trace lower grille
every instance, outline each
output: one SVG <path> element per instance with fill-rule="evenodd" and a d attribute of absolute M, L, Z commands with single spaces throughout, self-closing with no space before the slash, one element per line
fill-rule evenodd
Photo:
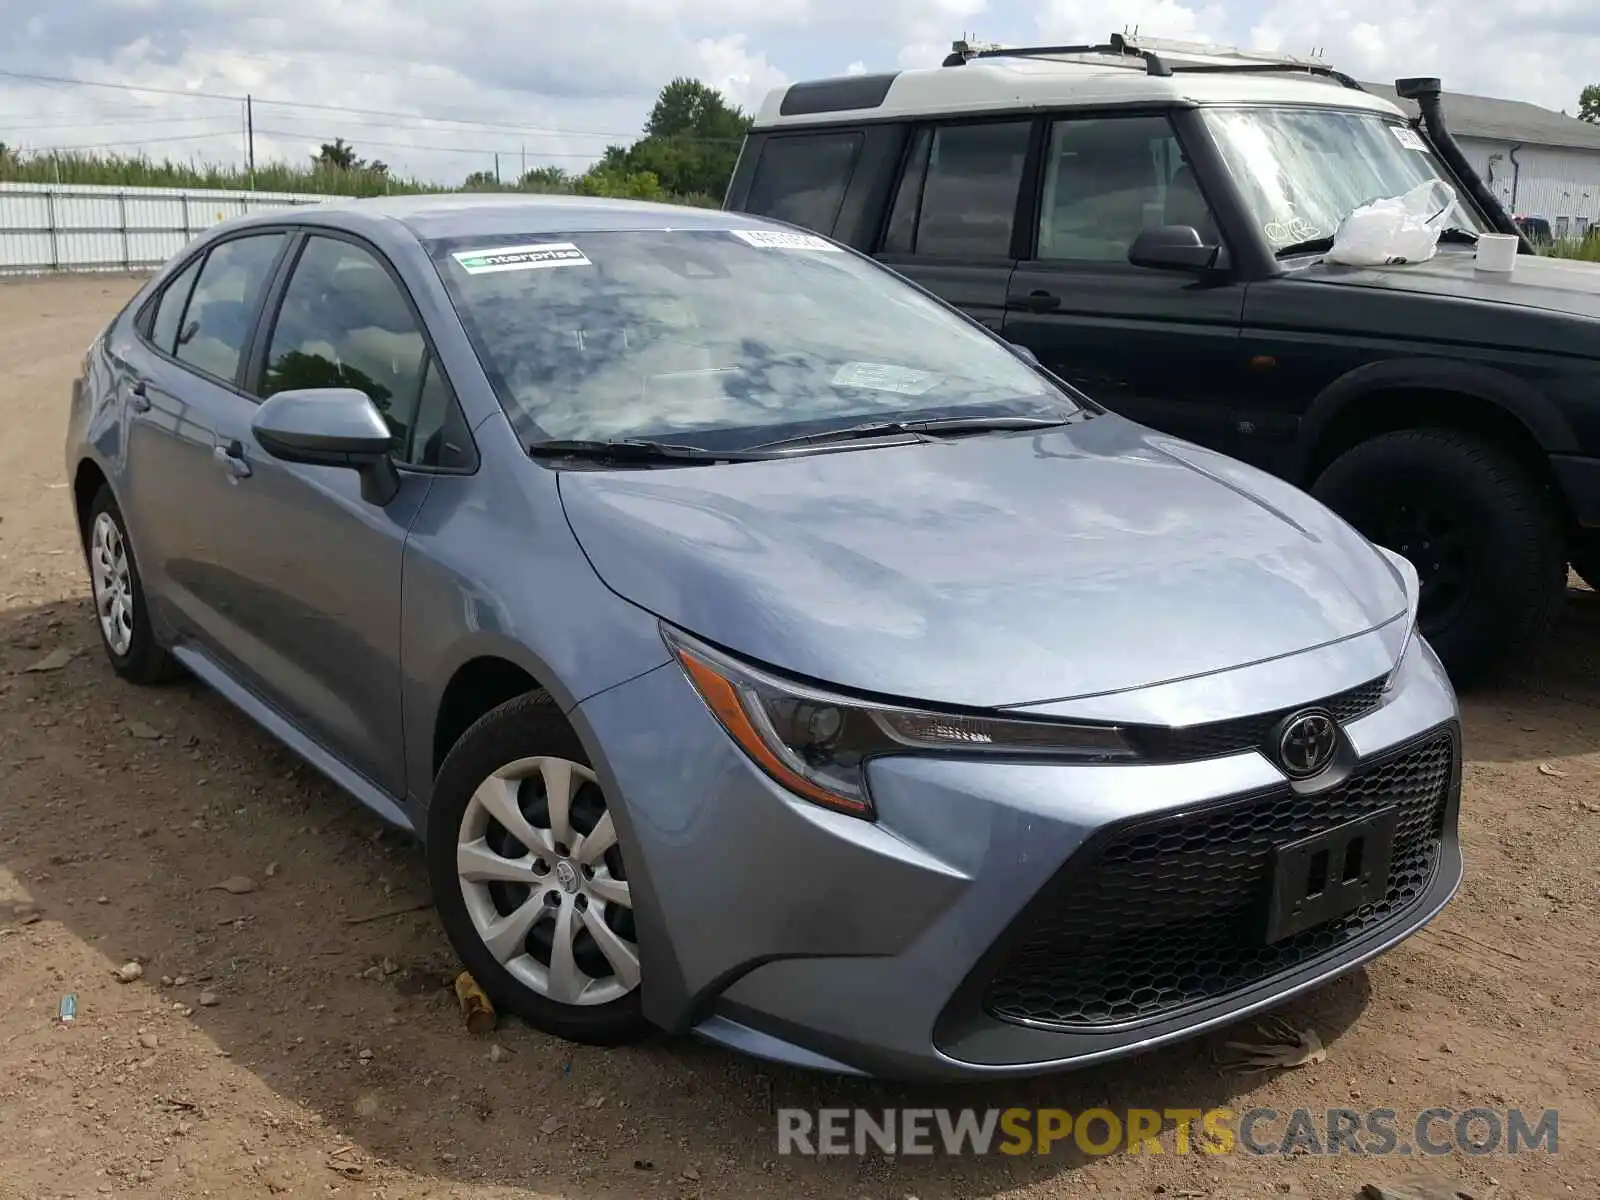
<path fill-rule="evenodd" d="M 1147 1021 L 1239 991 L 1319 958 L 1368 933 L 1415 902 L 1433 879 L 1449 804 L 1457 743 L 1453 728 L 1386 760 L 1364 766 L 1333 790 L 1303 797 L 1286 790 L 1237 804 L 1132 824 L 1074 857 L 1057 881 L 1019 920 L 1020 937 L 985 989 L 985 1008 L 1003 1020 L 1089 1029 Z M 1391 805 L 1399 816 L 1386 894 L 1381 901 L 1270 946 L 1263 939 L 1273 847 L 1367 816 Z"/>

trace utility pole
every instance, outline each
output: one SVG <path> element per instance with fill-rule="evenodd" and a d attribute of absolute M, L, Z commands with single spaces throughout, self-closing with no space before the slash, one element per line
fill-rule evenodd
<path fill-rule="evenodd" d="M 521 171 L 519 177 L 519 182 L 527 177 L 526 145 L 524 141 L 521 145 Z"/>
<path fill-rule="evenodd" d="M 247 153 L 247 162 L 250 189 L 254 191 L 255 185 L 254 172 L 255 168 L 254 155 L 253 122 L 253 97 L 247 93 L 246 100 Z"/>
<path fill-rule="evenodd" d="M 499 186 L 501 182 L 499 159 L 500 157 L 498 152 L 494 152 L 494 175 L 497 186 Z"/>

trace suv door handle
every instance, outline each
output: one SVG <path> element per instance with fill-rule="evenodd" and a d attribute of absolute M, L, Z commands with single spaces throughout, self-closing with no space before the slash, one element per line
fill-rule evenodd
<path fill-rule="evenodd" d="M 149 399 L 147 385 L 144 380 L 140 379 L 134 382 L 130 388 L 129 405 L 132 410 L 140 413 L 149 411 L 153 405 Z"/>
<path fill-rule="evenodd" d="M 213 453 L 214 460 L 223 466 L 234 479 L 248 477 L 253 473 L 250 465 L 244 457 L 244 449 L 240 440 L 234 439 L 225 446 L 215 446 Z"/>
<path fill-rule="evenodd" d="M 1011 293 L 1007 298 L 1008 307 L 1022 308 L 1037 312 L 1044 312 L 1054 310 L 1060 306 L 1062 300 L 1059 296 L 1042 289 L 1036 289 L 1027 293 Z"/>

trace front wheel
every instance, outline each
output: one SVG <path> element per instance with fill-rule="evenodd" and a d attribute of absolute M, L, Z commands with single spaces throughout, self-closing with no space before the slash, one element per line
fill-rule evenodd
<path fill-rule="evenodd" d="M 517 1014 L 542 1031 L 579 1043 L 610 1045 L 636 1040 L 649 1030 L 640 1006 L 640 966 L 631 889 L 618 833 L 605 796 L 580 742 L 549 696 L 540 691 L 503 703 L 476 722 L 450 751 L 436 781 L 428 816 L 427 860 L 438 912 L 457 954 L 497 1008 Z"/>
<path fill-rule="evenodd" d="M 1462 431 L 1423 427 L 1387 433 L 1360 444 L 1337 458 L 1313 484 L 1312 493 L 1374 542 L 1404 556 L 1416 566 L 1421 584 L 1419 627 L 1459 687 L 1485 679 L 1533 650 L 1552 625 L 1564 592 L 1566 557 L 1559 514 L 1546 488 L 1524 465 L 1483 439 Z"/>

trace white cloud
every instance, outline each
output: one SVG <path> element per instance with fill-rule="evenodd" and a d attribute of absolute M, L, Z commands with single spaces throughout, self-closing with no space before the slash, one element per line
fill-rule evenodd
<path fill-rule="evenodd" d="M 1360 76 L 1386 81 L 1405 74 L 1439 74 L 1448 88 L 1523 99 L 1574 111 L 1581 86 L 1600 78 L 1600 17 L 1574 0 L 1509 0 L 1495 5 L 1439 0 L 1337 0 L 1317 7 L 1290 0 L 878 0 L 499 0 L 58 0 L 13 16 L 22 0 L 0 0 L 0 70 L 121 82 L 229 97 L 256 95 L 257 161 L 280 153 L 302 161 L 323 141 L 341 137 L 400 170 L 448 181 L 491 166 L 498 151 L 503 173 L 527 161 L 581 169 L 609 143 L 634 139 L 661 85 L 678 74 L 703 78 L 748 110 L 788 79 L 938 64 L 959 35 L 1011 42 L 1098 40 L 1133 25 L 1149 35 L 1279 47 L 1300 53 L 1322 45 L 1330 61 Z M 0 78 L 0 142 L 35 147 L 118 144 L 125 150 L 236 163 L 242 155 L 242 106 L 235 101 L 29 83 Z M 376 111 L 338 113 L 273 100 Z"/>

